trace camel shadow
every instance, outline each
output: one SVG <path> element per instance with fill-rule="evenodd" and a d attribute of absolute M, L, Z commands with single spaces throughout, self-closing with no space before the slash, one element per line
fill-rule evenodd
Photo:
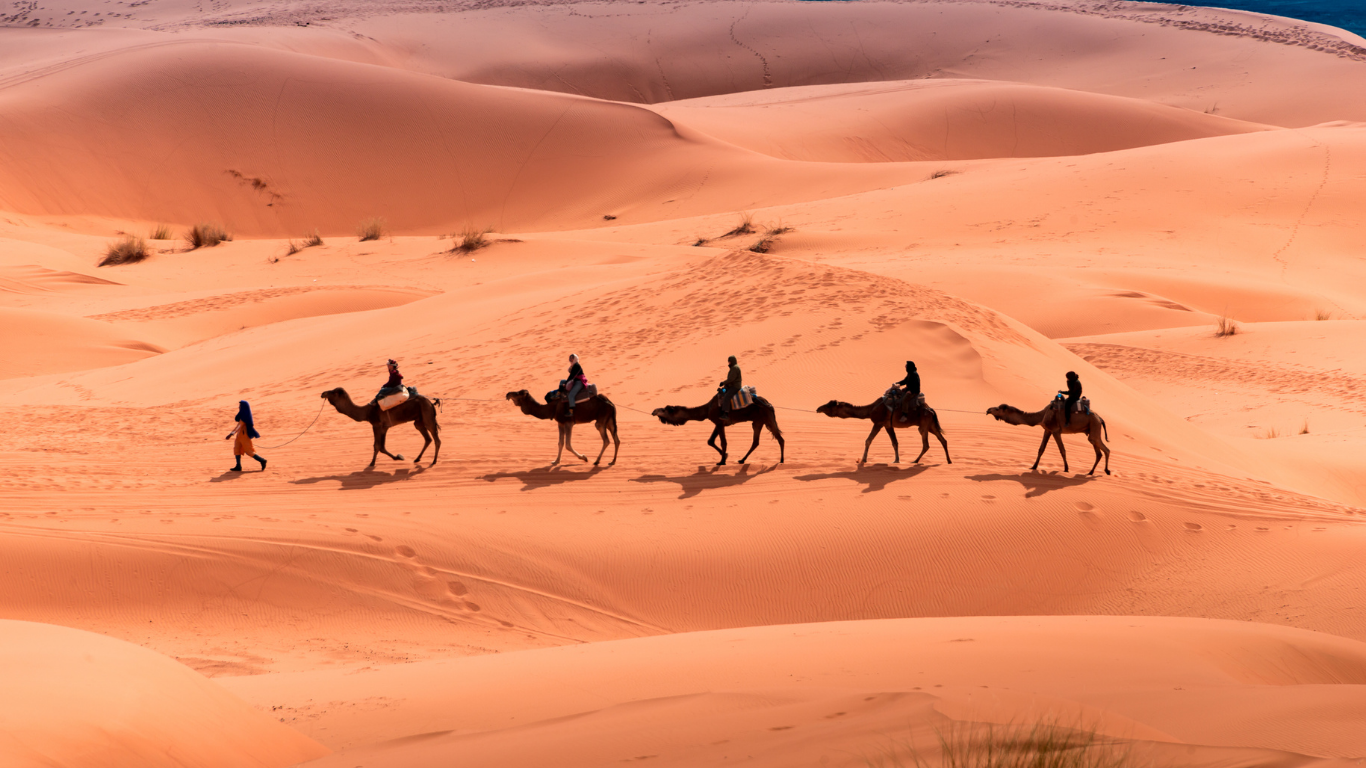
<path fill-rule="evenodd" d="M 587 480 L 606 469 L 600 466 L 591 467 L 586 471 L 573 471 L 563 468 L 548 466 L 525 471 L 489 473 L 476 478 L 491 483 L 503 479 L 515 479 L 523 484 L 522 491 L 526 491 L 573 482 Z"/>
<path fill-rule="evenodd" d="M 298 485 L 309 485 L 332 481 L 340 482 L 340 490 L 366 489 L 409 480 L 425 472 L 428 467 L 418 466 L 416 467 L 401 467 L 390 473 L 367 468 L 347 474 L 338 474 L 296 479 L 288 482 Z"/>
<path fill-rule="evenodd" d="M 925 465 L 913 465 L 903 468 L 886 464 L 877 464 L 873 465 L 863 465 L 854 470 L 795 476 L 798 481 L 809 482 L 828 479 L 848 479 L 867 486 L 861 493 L 870 493 L 884 490 L 890 483 L 914 477 L 930 469 Z"/>
<path fill-rule="evenodd" d="M 704 491 L 737 486 L 774 471 L 778 468 L 777 464 L 755 471 L 750 471 L 754 465 L 744 463 L 736 474 L 720 471 L 722 467 L 700 465 L 697 472 L 691 475 L 673 477 L 662 475 L 642 475 L 629 481 L 639 483 L 677 483 L 683 491 L 678 498 L 683 499 L 693 498 Z"/>
<path fill-rule="evenodd" d="M 1028 471 L 1018 474 L 987 474 L 966 476 L 966 479 L 978 482 L 1000 481 L 1000 480 L 1017 482 L 1027 489 L 1025 498 L 1034 498 L 1059 489 L 1082 486 L 1097 479 L 1093 476 L 1085 475 L 1068 476 L 1057 472 Z"/>

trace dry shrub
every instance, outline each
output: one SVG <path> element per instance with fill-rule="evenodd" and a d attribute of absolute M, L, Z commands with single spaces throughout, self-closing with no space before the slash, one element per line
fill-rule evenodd
<path fill-rule="evenodd" d="M 133 235 L 125 235 L 122 239 L 108 244 L 104 258 L 99 262 L 98 266 L 111 266 L 125 264 L 138 263 L 148 258 L 151 254 L 144 239 Z"/>
<path fill-rule="evenodd" d="M 753 215 L 748 212 L 743 212 L 739 222 L 733 229 L 721 235 L 720 238 L 725 238 L 754 233 L 756 231 L 753 225 Z"/>
<path fill-rule="evenodd" d="M 1215 335 L 1220 338 L 1233 336 L 1240 332 L 1240 327 L 1236 321 L 1226 315 L 1222 315 L 1216 322 L 1216 331 Z"/>
<path fill-rule="evenodd" d="M 929 178 L 932 180 L 943 178 L 952 175 L 958 174 L 960 171 L 950 170 L 940 170 L 933 173 Z"/>
<path fill-rule="evenodd" d="M 755 253 L 764 254 L 769 252 L 776 241 L 776 237 L 764 237 L 753 244 L 748 250 Z"/>
<path fill-rule="evenodd" d="M 491 245 L 492 241 L 487 238 L 487 234 L 493 230 L 490 226 L 483 229 L 477 229 L 470 225 L 466 225 L 458 236 L 458 242 L 451 248 L 452 252 L 470 253 Z"/>
<path fill-rule="evenodd" d="M 1066 728 L 1055 722 L 1040 722 L 1031 726 L 958 723 L 938 733 L 939 768 L 1138 768 L 1138 761 L 1129 748 L 1099 735 L 1094 728 Z M 912 744 L 893 742 L 883 756 L 865 760 L 871 768 L 930 768 L 931 762 Z"/>
<path fill-rule="evenodd" d="M 357 235 L 361 242 L 378 240 L 385 234 L 386 228 L 386 221 L 382 218 L 373 218 L 364 221 L 358 226 Z"/>
<path fill-rule="evenodd" d="M 312 234 L 306 237 L 303 242 L 302 247 L 306 248 L 320 246 L 325 243 L 316 229 Z"/>
<path fill-rule="evenodd" d="M 709 239 L 700 235 L 695 235 L 695 239 L 693 243 L 692 242 L 692 247 L 702 247 L 707 245 L 710 241 Z"/>
<path fill-rule="evenodd" d="M 219 225 L 210 223 L 201 223 L 194 226 L 184 234 L 184 239 L 189 244 L 191 249 L 197 249 L 203 247 L 213 247 L 223 242 L 232 240 L 232 236 Z"/>
<path fill-rule="evenodd" d="M 149 239 L 154 240 L 173 240 L 173 233 L 171 227 L 165 224 L 158 224 L 149 235 Z"/>

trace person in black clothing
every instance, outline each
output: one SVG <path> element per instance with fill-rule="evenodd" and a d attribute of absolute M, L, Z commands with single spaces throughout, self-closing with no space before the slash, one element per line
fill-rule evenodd
<path fill-rule="evenodd" d="M 742 385 L 742 374 L 736 357 L 732 355 L 727 358 L 729 367 L 727 378 L 719 386 L 721 415 L 725 416 L 729 414 L 731 398 L 739 392 Z"/>
<path fill-rule="evenodd" d="M 573 421 L 573 411 L 577 395 L 583 388 L 587 380 L 577 354 L 572 353 L 569 357 L 570 366 L 565 386 L 567 390 L 566 407 L 562 414 L 561 421 Z"/>
<path fill-rule="evenodd" d="M 1066 374 L 1067 382 L 1067 386 L 1066 390 L 1067 394 L 1064 404 L 1064 424 L 1069 424 L 1071 416 L 1075 411 L 1078 402 L 1082 394 L 1082 387 L 1077 373 L 1070 371 Z"/>
<path fill-rule="evenodd" d="M 902 387 L 902 392 L 899 410 L 901 413 L 909 415 L 912 409 L 918 402 L 921 391 L 921 382 L 914 361 L 906 361 L 906 377 L 893 385 Z"/>

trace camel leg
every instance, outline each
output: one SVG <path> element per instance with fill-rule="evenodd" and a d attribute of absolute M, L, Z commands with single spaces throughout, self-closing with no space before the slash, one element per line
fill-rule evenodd
<path fill-rule="evenodd" d="M 949 453 L 947 442 L 937 422 L 934 426 L 933 432 L 941 444 L 945 453 L 947 464 L 953 464 Z"/>
<path fill-rule="evenodd" d="M 743 465 L 759 444 L 761 435 L 764 425 L 763 421 L 755 420 L 753 427 L 753 442 L 750 448 L 738 463 Z"/>
<path fill-rule="evenodd" d="M 780 464 L 785 463 L 785 440 L 777 424 L 775 416 L 771 413 L 766 416 L 764 423 L 766 427 L 779 445 L 780 449 Z"/>
<path fill-rule="evenodd" d="M 594 466 L 598 466 L 605 451 L 609 443 L 605 421 L 599 421 L 594 425 L 599 433 L 602 440 L 602 448 L 598 457 L 593 463 Z"/>
<path fill-rule="evenodd" d="M 556 466 L 560 464 L 561 459 L 565 443 L 565 425 L 562 423 L 558 423 L 558 448 L 556 457 L 552 463 L 552 466 Z"/>
<path fill-rule="evenodd" d="M 1031 471 L 1037 471 L 1039 464 L 1048 444 L 1051 434 L 1049 431 L 1045 430 L 1035 463 L 1031 468 Z"/>
<path fill-rule="evenodd" d="M 857 463 L 864 464 L 868 461 L 868 454 L 871 446 L 877 434 L 883 429 L 883 425 L 879 423 L 875 423 L 865 442 L 865 450 L 862 457 Z"/>
<path fill-rule="evenodd" d="M 1070 472 L 1064 444 L 1062 440 L 1062 432 L 1060 431 L 1052 433 L 1064 463 L 1064 472 Z"/>
<path fill-rule="evenodd" d="M 587 464 L 588 460 L 586 455 L 578 453 L 572 446 L 572 433 L 573 423 L 567 423 L 563 425 L 564 429 L 564 444 L 571 454 L 578 458 Z"/>
<path fill-rule="evenodd" d="M 432 444 L 432 439 L 426 426 L 419 420 L 415 420 L 414 425 L 424 439 L 424 446 L 414 460 L 415 464 L 420 463 L 422 457 L 427 449 Z"/>
<path fill-rule="evenodd" d="M 923 456 L 927 453 L 929 448 L 928 437 L 928 430 L 922 423 L 919 428 L 919 433 L 922 440 L 922 450 L 913 463 L 918 464 Z"/>
<path fill-rule="evenodd" d="M 719 425 L 717 425 L 708 441 L 708 445 L 718 451 L 720 458 L 716 466 L 720 466 L 725 464 L 727 455 L 726 448 L 726 440 L 724 428 Z M 721 444 L 718 448 L 716 442 L 719 437 Z"/>
<path fill-rule="evenodd" d="M 1107 475 L 1111 474 L 1108 465 L 1110 451 L 1098 434 L 1093 430 L 1090 439 L 1096 454 L 1096 460 L 1091 470 L 1088 474 L 1093 475 L 1096 468 L 1099 464 L 1102 457 L 1102 451 L 1105 461 L 1105 472 Z"/>
<path fill-rule="evenodd" d="M 374 428 L 374 452 L 369 468 L 373 468 L 376 463 L 378 454 L 382 453 L 393 460 L 402 460 L 402 456 L 390 453 L 386 448 L 387 427 L 376 425 Z"/>
<path fill-rule="evenodd" d="M 899 439 L 893 421 L 889 421 L 886 426 L 886 430 L 894 451 L 894 464 L 899 464 L 900 460 L 899 447 Z"/>
<path fill-rule="evenodd" d="M 610 467 L 616 463 L 619 451 L 620 442 L 615 414 L 611 417 L 610 424 L 610 431 L 614 444 L 614 454 L 613 458 L 609 464 Z"/>

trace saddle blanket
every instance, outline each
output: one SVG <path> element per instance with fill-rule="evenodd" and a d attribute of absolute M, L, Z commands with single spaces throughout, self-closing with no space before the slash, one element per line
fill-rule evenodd
<path fill-rule="evenodd" d="M 884 400 L 889 407 L 894 408 L 900 404 L 902 397 L 902 391 L 897 386 L 893 386 L 884 393 Z M 926 407 L 926 398 L 924 392 L 918 394 L 916 404 L 921 407 Z"/>
<path fill-rule="evenodd" d="M 757 395 L 755 388 L 751 386 L 742 386 L 736 395 L 732 396 L 730 402 L 730 406 L 732 410 L 743 408 L 753 404 Z"/>
<path fill-rule="evenodd" d="M 382 411 L 387 411 L 405 402 L 416 395 L 416 390 L 411 387 L 404 387 L 397 392 L 390 394 L 378 399 L 378 404 Z"/>

